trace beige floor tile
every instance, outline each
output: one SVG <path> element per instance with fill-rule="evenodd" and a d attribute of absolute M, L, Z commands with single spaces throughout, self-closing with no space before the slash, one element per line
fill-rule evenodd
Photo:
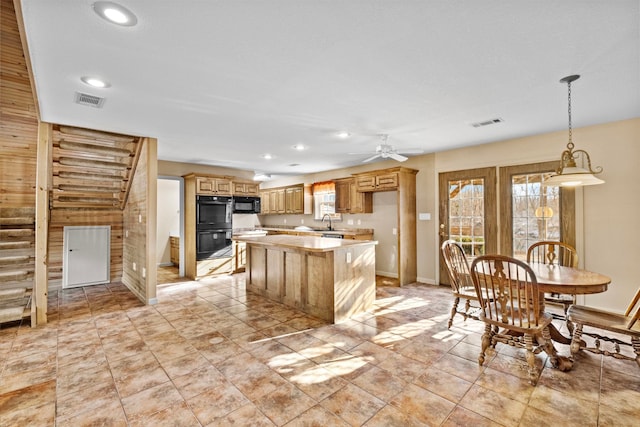
<path fill-rule="evenodd" d="M 286 383 L 274 391 L 264 395 L 255 401 L 256 407 L 273 422 L 277 425 L 283 425 L 315 405 L 315 400 L 308 396 L 299 389 L 291 384 Z"/>
<path fill-rule="evenodd" d="M 187 403 L 202 425 L 214 424 L 215 421 L 225 416 L 249 403 L 249 401 L 232 383 L 226 382 L 213 389 L 210 389 L 194 397 L 187 399 Z"/>
<path fill-rule="evenodd" d="M 241 426 L 264 427 L 270 427 L 276 425 L 258 409 L 253 403 L 249 403 L 233 411 L 225 416 L 216 419 L 208 425 L 212 427 L 223 426 Z"/>
<path fill-rule="evenodd" d="M 147 418 L 155 413 L 185 401 L 171 382 L 167 382 L 144 390 L 122 399 L 122 404 L 128 420 L 133 423 L 139 420 Z"/>
<path fill-rule="evenodd" d="M 361 425 L 378 412 L 386 404 L 382 401 L 369 393 L 351 383 L 344 387 L 321 402 L 322 406 L 329 411 L 337 415 L 353 426 Z"/>
<path fill-rule="evenodd" d="M 523 403 L 509 398 L 503 395 L 500 390 L 487 389 L 477 385 L 473 385 L 467 394 L 463 397 L 459 403 L 462 407 L 485 417 L 495 422 L 505 425 L 518 425 L 519 421 L 522 417 L 527 406 Z"/>
<path fill-rule="evenodd" d="M 455 403 L 449 401 L 442 397 L 437 395 L 414 384 L 410 384 L 401 392 L 394 397 L 390 403 L 393 406 L 403 413 L 411 416 L 419 421 L 428 425 L 440 425 L 449 415 L 455 406 Z"/>

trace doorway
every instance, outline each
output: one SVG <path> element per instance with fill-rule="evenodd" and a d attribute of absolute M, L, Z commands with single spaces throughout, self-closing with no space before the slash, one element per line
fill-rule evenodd
<path fill-rule="evenodd" d="M 157 283 L 160 285 L 184 280 L 184 207 L 184 182 L 181 177 L 159 176 L 157 181 L 158 185 L 157 200 L 157 239 L 156 243 L 157 265 Z"/>
<path fill-rule="evenodd" d="M 450 238 L 461 244 L 468 257 L 473 257 L 489 253 L 498 253 L 498 244 L 496 168 L 485 168 L 439 173 L 439 245 Z M 445 264 L 440 253 L 439 272 L 439 280 L 441 285 L 450 285 Z"/>

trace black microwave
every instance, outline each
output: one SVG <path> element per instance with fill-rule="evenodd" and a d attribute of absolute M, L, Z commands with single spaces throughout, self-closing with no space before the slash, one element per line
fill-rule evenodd
<path fill-rule="evenodd" d="M 261 201 L 260 197 L 243 197 L 233 196 L 233 213 L 242 213 L 249 214 L 253 213 L 255 214 L 259 214 L 261 210 Z"/>

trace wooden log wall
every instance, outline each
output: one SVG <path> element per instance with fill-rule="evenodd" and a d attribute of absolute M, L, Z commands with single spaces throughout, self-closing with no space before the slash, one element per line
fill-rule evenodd
<path fill-rule="evenodd" d="M 35 201 L 36 162 L 38 126 L 38 118 L 27 67 L 23 52 L 19 29 L 12 0 L 0 0 L 0 170 L 0 207 L 34 207 Z"/>
<path fill-rule="evenodd" d="M 143 301 L 147 303 L 155 303 L 157 278 L 156 275 L 156 246 L 155 242 L 156 226 L 156 212 L 157 200 L 156 193 L 157 171 L 157 151 L 155 139 L 147 138 L 142 141 L 138 163 L 131 181 L 131 187 L 123 215 L 123 222 L 125 233 L 123 244 L 122 282 Z"/>

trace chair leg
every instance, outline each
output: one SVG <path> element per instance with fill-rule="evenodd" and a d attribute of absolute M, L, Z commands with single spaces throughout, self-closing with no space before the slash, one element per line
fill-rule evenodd
<path fill-rule="evenodd" d="M 582 334 L 583 326 L 581 323 L 576 323 L 574 332 L 573 333 L 571 342 L 570 347 L 571 354 L 573 355 L 577 354 L 580 350 L 580 346 Z M 640 351 L 640 349 L 637 350 Z"/>
<path fill-rule="evenodd" d="M 454 317 L 457 312 L 457 308 L 459 303 L 460 298 L 459 297 L 455 297 L 451 311 L 450 318 L 448 322 L 448 329 L 450 329 L 453 323 L 453 321 Z"/>
<path fill-rule="evenodd" d="M 568 309 L 571 304 L 564 303 L 566 304 L 562 305 L 564 306 L 564 312 L 565 322 L 569 332 L 570 337 L 571 336 L 573 336 L 574 330 L 574 326 L 572 322 L 568 319 L 567 315 Z"/>
<path fill-rule="evenodd" d="M 471 308 L 471 303 L 469 299 L 467 299 L 465 303 L 465 312 L 464 316 L 465 320 L 466 321 L 469 316 L 470 306 Z"/>
<path fill-rule="evenodd" d="M 636 355 L 636 356 L 635 360 L 639 367 L 640 367 L 640 338 L 636 337 L 632 337 L 631 339 L 632 345 L 633 348 Z"/>
<path fill-rule="evenodd" d="M 524 340 L 526 351 L 526 359 L 529 366 L 528 375 L 529 373 L 529 381 L 531 385 L 536 385 L 539 374 L 535 365 L 535 355 L 533 351 L 533 336 L 529 334 L 524 334 Z"/>
<path fill-rule="evenodd" d="M 493 332 L 491 325 L 487 323 L 485 326 L 485 331 L 482 337 L 481 347 L 481 351 L 478 360 L 479 365 L 482 366 L 485 360 L 485 354 L 486 350 L 492 342 Z"/>

